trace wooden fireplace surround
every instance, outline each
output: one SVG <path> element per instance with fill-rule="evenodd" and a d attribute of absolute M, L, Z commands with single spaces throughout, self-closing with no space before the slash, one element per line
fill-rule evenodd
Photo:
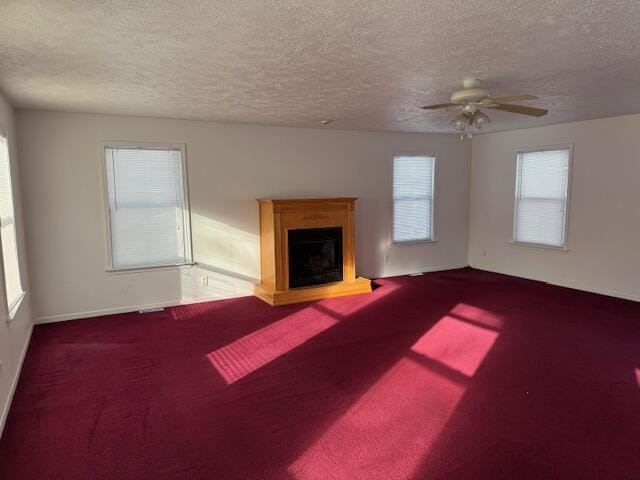
<path fill-rule="evenodd" d="M 260 210 L 261 283 L 254 286 L 254 292 L 257 297 L 274 306 L 366 292 L 371 292 L 371 281 L 365 278 L 356 277 L 355 260 L 354 210 L 356 198 L 343 198 L 313 199 L 258 199 Z M 342 227 L 343 281 L 289 289 L 288 246 L 288 231 L 296 229 L 319 228 Z"/>

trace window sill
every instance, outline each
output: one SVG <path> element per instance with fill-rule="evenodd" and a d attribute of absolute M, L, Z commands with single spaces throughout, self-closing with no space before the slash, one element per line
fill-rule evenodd
<path fill-rule="evenodd" d="M 557 246 L 541 244 L 522 242 L 512 240 L 508 242 L 512 245 L 527 247 L 537 248 L 546 250 L 550 250 L 560 252 L 569 252 L 569 248 L 565 246 Z"/>
<path fill-rule="evenodd" d="M 396 242 L 392 241 L 390 246 L 402 246 L 406 245 L 427 244 L 434 244 L 438 243 L 438 239 L 429 239 L 425 240 L 416 240 L 406 241 Z"/>
<path fill-rule="evenodd" d="M 26 292 L 22 292 L 18 298 L 8 310 L 8 314 L 7 323 L 8 323 L 12 322 L 16 315 L 26 295 Z"/>
<path fill-rule="evenodd" d="M 197 264 L 194 262 L 189 262 L 187 263 L 176 264 L 170 265 L 162 265 L 143 267 L 119 268 L 111 268 L 107 267 L 105 270 L 107 274 L 112 275 L 127 274 L 131 274 L 155 271 L 170 270 L 190 268 Z"/>

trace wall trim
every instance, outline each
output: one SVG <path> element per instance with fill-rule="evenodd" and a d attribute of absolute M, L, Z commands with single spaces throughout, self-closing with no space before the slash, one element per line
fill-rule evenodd
<path fill-rule="evenodd" d="M 371 277 L 375 280 L 377 278 L 390 278 L 400 276 L 404 276 L 411 275 L 417 273 L 430 273 L 451 270 L 465 268 L 471 266 L 467 263 L 461 263 L 459 264 L 455 264 L 435 266 L 413 272 L 399 273 L 394 273 L 387 275 L 374 275 Z"/>
<path fill-rule="evenodd" d="M 121 307 L 117 307 L 88 311 L 68 313 L 52 315 L 39 316 L 34 318 L 34 324 L 44 324 L 95 317 L 116 314 L 136 312 L 147 309 L 171 307 L 183 305 L 202 303 L 231 298 L 238 298 L 246 295 L 239 295 L 220 298 L 185 299 L 145 304 L 131 305 Z"/>
<path fill-rule="evenodd" d="M 584 292 L 608 296 L 626 300 L 640 302 L 640 295 L 629 294 L 607 289 L 599 289 L 583 285 L 573 282 L 559 282 L 531 276 L 527 276 L 489 268 L 470 264 L 469 266 L 475 269 L 493 273 L 497 273 L 530 280 L 537 281 L 551 285 L 566 288 L 577 290 Z"/>
<path fill-rule="evenodd" d="M 6 404 L 0 418 L 0 438 L 1 438 L 8 416 L 13 399 L 20 377 L 23 364 L 29 347 L 34 326 L 35 325 L 31 324 L 19 358 L 17 367 L 9 392 Z"/>

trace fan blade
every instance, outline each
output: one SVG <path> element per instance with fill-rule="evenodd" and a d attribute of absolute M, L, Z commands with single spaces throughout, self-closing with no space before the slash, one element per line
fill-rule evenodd
<path fill-rule="evenodd" d="M 445 108 L 457 105 L 453 103 L 444 103 L 442 104 L 438 104 L 420 107 L 423 109 L 430 110 L 432 110 Z"/>
<path fill-rule="evenodd" d="M 404 118 L 399 120 L 399 122 L 403 122 L 411 120 L 417 118 L 422 117 L 428 112 L 421 112 L 421 113 L 410 117 Z"/>
<path fill-rule="evenodd" d="M 537 117 L 541 117 L 547 114 L 548 110 L 539 108 L 519 105 L 505 104 L 499 103 L 494 106 L 487 106 L 486 108 L 505 111 L 513 113 Z"/>
<path fill-rule="evenodd" d="M 530 100 L 535 100 L 539 98 L 532 95 L 511 95 L 513 96 L 488 97 L 488 101 L 489 100 L 494 103 L 506 103 L 523 101 Z"/>
<path fill-rule="evenodd" d="M 429 114 L 428 113 L 428 111 L 422 111 L 421 113 L 405 118 L 399 120 L 399 122 L 403 122 L 411 120 L 420 117 L 425 118 L 425 115 Z M 449 106 L 445 106 L 439 107 L 445 112 L 450 111 L 456 109 L 462 108 L 464 106 L 457 104 L 450 104 Z"/>

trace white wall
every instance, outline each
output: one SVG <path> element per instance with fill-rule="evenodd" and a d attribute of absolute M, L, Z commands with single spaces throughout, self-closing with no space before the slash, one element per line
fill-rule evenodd
<path fill-rule="evenodd" d="M 18 250 L 20 265 L 22 285 L 27 294 L 23 299 L 13 319 L 9 319 L 4 294 L 4 278 L 0 271 L 0 360 L 2 364 L 0 368 L 0 433 L 3 428 L 11 398 L 16 385 L 23 358 L 27 348 L 32 326 L 30 306 L 31 293 L 29 285 L 23 227 L 23 222 L 17 151 L 17 141 L 13 109 L 0 94 L 0 131 L 7 134 L 9 150 L 18 242 Z"/>
<path fill-rule="evenodd" d="M 470 212 L 469 263 L 474 267 L 548 282 L 560 285 L 633 299 L 640 300 L 640 134 L 640 115 L 634 115 L 475 136 L 473 140 Z M 568 252 L 557 251 L 511 244 L 515 184 L 516 150 L 524 148 L 568 143 L 574 144 L 568 235 Z"/>
<path fill-rule="evenodd" d="M 251 294 L 251 283 L 259 278 L 258 198 L 356 196 L 357 264 L 359 274 L 374 277 L 457 267 L 467 265 L 470 145 L 453 135 L 404 134 L 254 126 L 176 120 L 35 111 L 19 111 L 18 120 L 30 264 L 34 294 L 33 303 L 35 321 L 50 321 L 120 310 L 132 310 L 144 305 L 167 304 Z M 100 154 L 98 146 L 100 140 L 186 143 L 194 250 L 197 267 L 111 275 L 105 272 L 106 254 Z M 433 153 L 438 157 L 436 216 L 438 243 L 390 247 L 391 205 L 391 160 L 394 153 Z M 208 277 L 209 286 L 202 286 L 202 277 Z"/>

